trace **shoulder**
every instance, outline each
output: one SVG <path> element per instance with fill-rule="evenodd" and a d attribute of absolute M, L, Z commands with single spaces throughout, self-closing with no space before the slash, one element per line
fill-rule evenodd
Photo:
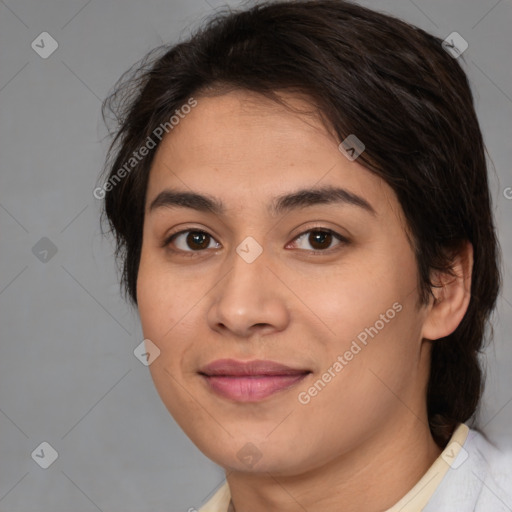
<path fill-rule="evenodd" d="M 470 430 L 465 448 L 472 457 L 479 460 L 479 464 L 475 468 L 474 475 L 481 483 L 480 491 L 476 505 L 476 512 L 492 510 L 512 511 L 512 447 L 509 439 L 507 445 L 503 443 L 499 446 L 490 440 L 483 434 L 475 430 Z"/>
<path fill-rule="evenodd" d="M 450 465 L 449 469 L 427 506 L 423 510 L 427 512 L 452 512 L 456 510 L 460 512 L 512 512 L 512 447 L 497 446 L 477 430 L 469 429 L 468 434 L 457 456 Z"/>

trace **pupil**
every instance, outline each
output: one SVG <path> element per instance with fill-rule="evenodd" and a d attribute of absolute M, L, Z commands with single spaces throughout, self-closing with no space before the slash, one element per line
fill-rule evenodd
<path fill-rule="evenodd" d="M 322 232 L 318 231 L 316 232 L 312 232 L 310 236 L 310 242 L 313 247 L 318 248 L 324 248 L 329 247 L 331 234 L 327 232 Z M 325 242 L 327 238 L 328 243 L 326 245 Z M 321 246 L 319 247 L 315 247 L 315 244 Z"/>
<path fill-rule="evenodd" d="M 207 235 L 204 233 L 196 232 L 192 232 L 188 235 L 187 239 L 187 243 L 189 243 L 189 246 L 194 245 L 199 246 L 199 248 L 203 249 L 208 247 L 208 243 L 205 244 L 205 240 L 207 240 Z M 190 247 L 193 248 L 195 247 Z"/>

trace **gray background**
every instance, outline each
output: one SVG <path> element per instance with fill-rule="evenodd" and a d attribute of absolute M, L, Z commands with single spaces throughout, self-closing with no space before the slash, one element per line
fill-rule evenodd
<path fill-rule="evenodd" d="M 156 393 L 147 368 L 134 357 L 133 351 L 143 338 L 137 315 L 120 297 L 111 241 L 102 237 L 99 228 L 99 201 L 92 196 L 107 148 L 106 132 L 100 117 L 100 103 L 122 72 L 156 45 L 185 37 L 204 17 L 225 3 L 212 0 L 112 0 L 104 3 L 97 0 L 0 0 L 0 263 L 0 512 L 183 511 L 200 507 L 223 481 L 223 471 L 199 452 L 175 424 Z M 510 0 L 374 0 L 360 3 L 396 15 L 444 38 L 456 30 L 470 43 L 464 56 L 487 146 L 496 170 L 491 167 L 491 184 L 504 259 L 504 291 L 494 318 L 495 342 L 486 357 L 489 377 L 480 420 L 485 432 L 499 444 L 510 443 L 512 411 L 511 342 L 512 294 L 508 261 L 512 251 L 512 198 L 511 152 L 512 98 L 511 32 L 512 6 Z M 36 464 L 30 454 L 44 440 L 58 451 L 58 459 L 45 471 Z M 30 45 L 45 30 L 60 44 L 50 58 L 42 59 Z M 48 246 L 45 236 L 58 251 L 44 263 L 32 251 Z"/>

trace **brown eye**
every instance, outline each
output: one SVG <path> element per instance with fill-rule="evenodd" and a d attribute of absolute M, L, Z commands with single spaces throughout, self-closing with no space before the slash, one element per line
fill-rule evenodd
<path fill-rule="evenodd" d="M 206 232 L 198 230 L 185 230 L 172 235 L 167 241 L 165 245 L 174 245 L 179 251 L 190 252 L 198 252 L 210 248 L 210 244 L 214 239 Z"/>
<path fill-rule="evenodd" d="M 301 247 L 305 250 L 323 252 L 348 242 L 343 236 L 329 229 L 313 229 L 300 234 L 295 240 L 297 245 L 305 241 L 310 245 L 311 249 L 305 247 Z M 339 242 L 333 246 L 334 241 L 338 241 Z"/>
<path fill-rule="evenodd" d="M 315 250 L 329 249 L 333 238 L 332 234 L 327 232 L 321 231 L 311 231 L 308 238 L 308 241 Z"/>
<path fill-rule="evenodd" d="M 204 249 L 208 248 L 210 239 L 209 235 L 203 232 L 196 232 L 190 231 L 186 238 L 186 243 L 190 248 L 195 249 Z"/>

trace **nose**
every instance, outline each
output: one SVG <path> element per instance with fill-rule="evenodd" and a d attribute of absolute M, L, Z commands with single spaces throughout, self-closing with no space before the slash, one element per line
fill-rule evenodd
<path fill-rule="evenodd" d="M 207 318 L 210 328 L 223 334 L 230 333 L 239 338 L 249 338 L 254 335 L 263 336 L 270 333 L 282 331 L 287 327 L 290 317 L 286 289 L 276 277 L 276 273 L 270 267 L 264 251 L 259 257 L 251 262 L 245 260 L 238 253 L 234 253 L 228 264 L 224 277 L 212 291 L 212 301 L 207 314 Z"/>

